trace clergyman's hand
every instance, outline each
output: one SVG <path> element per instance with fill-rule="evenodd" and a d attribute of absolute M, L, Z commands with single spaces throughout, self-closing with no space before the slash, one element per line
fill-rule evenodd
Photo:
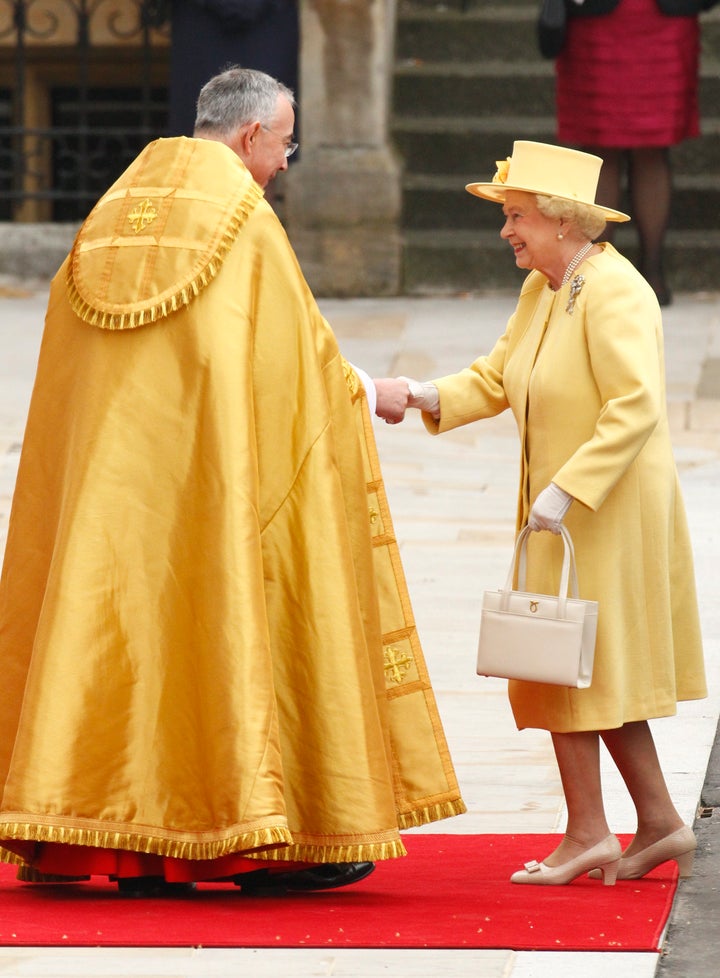
<path fill-rule="evenodd" d="M 376 390 L 377 400 L 375 412 L 378 417 L 382 418 L 389 424 L 395 424 L 403 421 L 410 399 L 410 391 L 407 380 L 403 378 L 385 378 L 377 379 L 373 378 L 373 382 Z"/>

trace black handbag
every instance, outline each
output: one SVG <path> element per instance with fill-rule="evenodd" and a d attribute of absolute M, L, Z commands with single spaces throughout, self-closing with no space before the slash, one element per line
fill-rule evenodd
<path fill-rule="evenodd" d="M 566 35 L 567 17 L 566 0 L 541 0 L 540 10 L 537 23 L 537 34 L 540 53 L 544 58 L 553 59 L 560 53 L 564 45 Z"/>

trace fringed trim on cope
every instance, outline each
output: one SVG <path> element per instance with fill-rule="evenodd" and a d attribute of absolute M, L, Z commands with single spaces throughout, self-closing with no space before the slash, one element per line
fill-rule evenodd
<path fill-rule="evenodd" d="M 73 270 L 76 259 L 75 251 L 82 238 L 82 232 L 78 237 L 68 268 L 67 279 L 68 299 L 73 310 L 78 317 L 89 324 L 103 329 L 114 330 L 131 329 L 151 324 L 186 306 L 206 288 L 219 272 L 229 251 L 256 205 L 264 196 L 260 187 L 251 181 L 245 191 L 235 211 L 223 233 L 217 248 L 204 266 L 195 276 L 172 293 L 138 303 L 139 308 L 131 308 L 112 311 L 111 303 L 102 308 L 99 303 L 86 300 L 80 293 L 75 282 Z"/>
<path fill-rule="evenodd" d="M 467 809 L 461 798 L 454 801 L 444 802 L 407 812 L 398 814 L 398 823 L 401 829 L 409 829 L 465 813 Z"/>
<path fill-rule="evenodd" d="M 0 862 L 17 865 L 24 865 L 24 860 L 18 855 L 0 847 Z"/>
<path fill-rule="evenodd" d="M 25 841 L 44 842 L 138 852 L 185 860 L 212 860 L 231 853 L 251 854 L 256 851 L 265 858 L 274 858 L 271 851 L 280 845 L 283 853 L 292 841 L 291 833 L 285 826 L 272 826 L 211 841 L 188 841 L 128 832 L 118 832 L 22 823 L 7 823 L 0 826 L 0 832 L 4 838 Z M 3 857 L 7 862 L 23 863 L 22 859 L 5 854 L 3 849 Z"/>
<path fill-rule="evenodd" d="M 375 861 L 397 858 L 407 855 L 407 851 L 400 840 L 392 840 L 388 842 L 327 845 L 305 843 L 292 845 L 283 849 L 260 853 L 247 853 L 248 857 L 266 860 L 291 861 L 314 863 L 329 863 Z"/>

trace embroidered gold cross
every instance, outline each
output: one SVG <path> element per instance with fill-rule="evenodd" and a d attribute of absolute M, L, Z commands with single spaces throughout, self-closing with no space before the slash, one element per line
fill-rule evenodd
<path fill-rule="evenodd" d="M 133 229 L 136 234 L 145 228 L 155 220 L 157 216 L 157 212 L 151 200 L 146 198 L 134 208 L 128 215 L 128 219 Z"/>
<path fill-rule="evenodd" d="M 413 663 L 413 657 L 406 653 L 402 653 L 395 647 L 390 646 L 385 648 L 384 653 L 385 671 L 389 679 L 395 683 L 400 684 L 408 670 Z"/>

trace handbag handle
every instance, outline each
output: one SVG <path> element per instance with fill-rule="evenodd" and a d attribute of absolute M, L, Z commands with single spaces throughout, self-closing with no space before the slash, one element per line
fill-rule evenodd
<path fill-rule="evenodd" d="M 573 542 L 570 534 L 566 527 L 561 525 L 560 532 L 563 542 L 564 551 L 560 582 L 558 593 L 559 602 L 558 611 L 561 618 L 566 612 L 566 604 L 569 588 L 571 597 L 578 598 L 578 583 Z M 523 591 L 525 587 L 526 577 L 526 553 L 529 536 L 532 531 L 527 524 L 518 535 L 502 595 L 501 607 L 506 610 L 509 603 L 510 593 L 512 591 L 516 565 L 518 569 L 518 590 Z"/>

